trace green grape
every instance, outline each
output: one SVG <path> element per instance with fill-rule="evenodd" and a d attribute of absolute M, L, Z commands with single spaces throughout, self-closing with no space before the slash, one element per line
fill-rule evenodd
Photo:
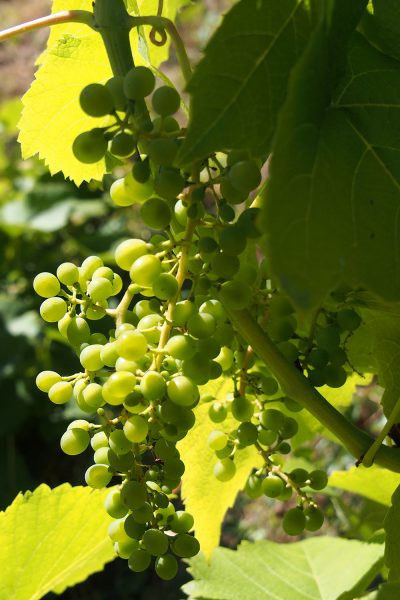
<path fill-rule="evenodd" d="M 226 307 L 235 310 L 241 310 L 249 306 L 252 296 L 251 289 L 247 288 L 237 281 L 227 281 L 222 284 L 220 291 L 220 296 L 223 303 Z"/>
<path fill-rule="evenodd" d="M 125 132 L 121 132 L 114 137 L 111 143 L 110 151 L 113 155 L 121 158 L 125 158 L 131 156 L 135 151 L 137 142 L 134 136 Z"/>
<path fill-rule="evenodd" d="M 308 507 L 304 512 L 306 518 L 305 529 L 312 532 L 317 531 L 321 528 L 324 522 L 324 515 L 321 510 L 315 507 Z"/>
<path fill-rule="evenodd" d="M 164 395 L 166 391 L 166 384 L 164 379 L 161 374 L 155 371 L 149 371 L 143 375 L 140 385 L 140 389 L 143 395 L 147 400 L 152 401 L 161 399 Z"/>
<path fill-rule="evenodd" d="M 282 318 L 276 319 L 272 318 L 268 321 L 267 330 L 272 339 L 277 342 L 281 342 L 286 341 L 293 337 L 295 330 L 292 319 L 290 318 Z"/>
<path fill-rule="evenodd" d="M 137 325 L 137 329 L 143 333 L 149 343 L 158 344 L 161 336 L 161 328 L 164 323 L 164 319 L 161 315 L 157 314 L 148 315 L 139 321 Z"/>
<path fill-rule="evenodd" d="M 158 576 L 163 580 L 168 581 L 174 579 L 177 574 L 178 570 L 178 564 L 176 560 L 171 554 L 167 554 L 158 557 L 155 562 L 155 570 Z"/>
<path fill-rule="evenodd" d="M 144 534 L 142 540 L 143 547 L 151 554 L 155 556 L 159 556 L 164 554 L 167 552 L 169 545 L 168 536 L 160 530 L 156 529 L 148 529 Z"/>
<path fill-rule="evenodd" d="M 151 560 L 151 555 L 147 551 L 142 549 L 137 550 L 133 551 L 128 560 L 128 565 L 130 569 L 134 572 L 141 572 L 146 570 L 150 566 Z"/>
<path fill-rule="evenodd" d="M 106 487 L 110 482 L 112 478 L 112 474 L 109 469 L 109 465 L 95 464 L 88 468 L 85 473 L 85 480 L 88 486 L 96 489 L 100 489 Z"/>
<path fill-rule="evenodd" d="M 120 490 L 114 489 L 109 492 L 105 499 L 104 504 L 105 509 L 108 514 L 113 518 L 118 519 L 123 517 L 127 514 L 128 510 L 126 506 L 122 503 L 121 499 Z"/>
<path fill-rule="evenodd" d="M 168 116 L 164 118 L 160 117 L 156 117 L 153 121 L 153 125 L 154 131 L 163 131 L 167 133 L 171 133 L 180 131 L 180 126 L 177 120 L 174 117 Z"/>
<path fill-rule="evenodd" d="M 276 440 L 278 435 L 276 431 L 263 429 L 262 427 L 258 432 L 258 441 L 261 445 L 266 446 L 270 446 L 275 443 Z"/>
<path fill-rule="evenodd" d="M 335 366 L 336 367 L 341 366 L 345 364 L 347 360 L 347 356 L 345 350 L 341 348 L 338 348 L 329 354 L 329 361 L 331 366 Z"/>
<path fill-rule="evenodd" d="M 162 167 L 157 174 L 154 185 L 155 192 L 164 198 L 172 200 L 176 198 L 183 190 L 185 186 L 185 180 L 180 173 L 179 169 L 175 169 L 166 167 Z"/>
<path fill-rule="evenodd" d="M 327 486 L 328 482 L 328 477 L 325 471 L 321 470 L 318 469 L 311 472 L 309 475 L 310 484 L 309 484 L 312 489 L 317 490 L 321 490 L 325 488 Z"/>
<path fill-rule="evenodd" d="M 193 303 L 189 300 L 185 300 L 177 303 L 173 309 L 173 319 L 174 325 L 184 327 L 188 320 L 192 315 L 195 311 L 195 307 Z"/>
<path fill-rule="evenodd" d="M 186 335 L 175 335 L 169 339 L 165 347 L 165 351 L 170 355 L 175 358 L 180 360 L 187 359 L 193 357 L 196 352 L 196 342 L 190 337 Z"/>
<path fill-rule="evenodd" d="M 124 523 L 124 530 L 127 535 L 130 538 L 137 540 L 141 540 L 146 530 L 146 524 L 138 523 L 134 518 L 132 514 L 129 514 Z"/>
<path fill-rule="evenodd" d="M 234 356 L 233 351 L 229 348 L 225 346 L 223 346 L 215 359 L 215 362 L 219 363 L 221 365 L 222 371 L 227 371 L 232 367 L 234 359 Z"/>
<path fill-rule="evenodd" d="M 171 220 L 172 214 L 171 210 L 166 201 L 156 197 L 153 197 L 149 199 L 142 205 L 140 213 L 145 224 L 153 229 L 158 229 L 163 230 L 168 226 Z"/>
<path fill-rule="evenodd" d="M 146 488 L 140 483 L 136 481 L 128 481 L 123 484 L 121 491 L 121 500 L 130 510 L 134 510 L 144 505 L 145 501 L 146 503 L 147 495 Z"/>
<path fill-rule="evenodd" d="M 112 469 L 118 472 L 125 473 L 133 468 L 135 464 L 135 458 L 133 452 L 128 452 L 124 454 L 119 455 L 110 449 L 109 448 L 107 456 L 108 462 Z"/>
<path fill-rule="evenodd" d="M 266 409 L 260 414 L 259 419 L 261 424 L 265 429 L 269 430 L 276 431 L 280 430 L 283 425 L 285 420 L 285 416 L 279 410 L 273 409 Z"/>
<path fill-rule="evenodd" d="M 220 206 L 219 207 L 219 215 L 222 220 L 226 222 L 232 222 L 235 218 L 235 211 L 229 204 L 225 202 L 221 202 Z"/>
<path fill-rule="evenodd" d="M 329 353 L 324 350 L 320 348 L 315 348 L 310 351 L 307 357 L 308 364 L 316 368 L 322 368 L 326 366 L 328 362 L 329 358 Z"/>
<path fill-rule="evenodd" d="M 190 335 L 198 339 L 202 339 L 211 337 L 214 333 L 216 328 L 216 323 L 214 317 L 208 313 L 204 312 L 195 314 L 188 319 L 187 324 L 187 329 Z"/>
<path fill-rule="evenodd" d="M 275 295 L 270 299 L 269 306 L 269 312 L 272 317 L 277 318 L 281 318 L 290 316 L 295 311 L 290 301 L 284 296 L 279 295 Z"/>
<path fill-rule="evenodd" d="M 212 422 L 217 423 L 223 422 L 226 419 L 227 415 L 227 409 L 221 404 L 217 402 L 211 405 L 209 409 L 208 414 L 209 417 Z"/>
<path fill-rule="evenodd" d="M 353 331 L 357 329 L 361 324 L 361 318 L 354 310 L 350 309 L 344 309 L 339 311 L 336 316 L 337 322 L 339 326 L 342 331 Z"/>
<path fill-rule="evenodd" d="M 313 370 L 308 370 L 308 379 L 311 384 L 315 387 L 320 387 L 326 384 L 326 378 L 325 369 L 315 369 Z"/>
<path fill-rule="evenodd" d="M 89 340 L 90 344 L 97 344 L 103 346 L 107 343 L 107 339 L 105 335 L 101 333 L 92 333 Z"/>
<path fill-rule="evenodd" d="M 73 421 L 68 425 L 67 429 L 72 429 L 76 428 L 81 429 L 85 431 L 89 431 L 90 425 L 90 423 L 86 420 L 82 419 L 78 419 Z"/>
<path fill-rule="evenodd" d="M 170 167 L 173 163 L 177 153 L 178 147 L 175 140 L 171 138 L 158 138 L 151 141 L 148 146 L 148 154 L 152 161 L 158 165 L 166 167 Z"/>
<path fill-rule="evenodd" d="M 154 303 L 155 298 L 151 300 L 141 300 L 136 303 L 134 309 L 133 309 L 138 318 L 142 319 L 147 316 L 154 314 L 154 312 L 158 312 L 160 307 L 157 301 Z"/>
<path fill-rule="evenodd" d="M 298 485 L 302 486 L 306 484 L 306 483 L 309 479 L 309 474 L 305 469 L 301 468 L 297 468 L 290 472 L 290 479 L 295 483 Z"/>
<path fill-rule="evenodd" d="M 92 372 L 100 370 L 104 365 L 100 355 L 102 350 L 103 346 L 99 344 L 94 344 L 85 347 L 80 354 L 80 361 L 83 367 L 88 371 L 92 371 Z"/>
<path fill-rule="evenodd" d="M 130 275 L 132 280 L 139 285 L 145 287 L 151 287 L 155 279 L 160 275 L 162 268 L 160 259 L 153 255 L 145 255 L 135 260 L 130 270 Z"/>
<path fill-rule="evenodd" d="M 61 375 L 53 371 L 48 370 L 41 372 L 37 375 L 36 380 L 36 385 L 39 390 L 43 392 L 48 393 L 51 387 L 56 383 L 61 382 Z"/>
<path fill-rule="evenodd" d="M 248 193 L 239 190 L 233 186 L 228 176 L 221 177 L 220 188 L 221 194 L 227 203 L 235 205 L 240 204 L 246 200 L 248 196 Z"/>
<path fill-rule="evenodd" d="M 284 530 L 288 535 L 295 536 L 300 534 L 304 531 L 306 523 L 306 518 L 302 509 L 298 507 L 288 510 L 283 519 L 282 525 Z"/>
<path fill-rule="evenodd" d="M 80 281 L 82 280 L 85 282 L 91 279 L 95 271 L 100 268 L 104 266 L 101 258 L 97 256 L 88 256 L 83 262 L 80 268 Z"/>
<path fill-rule="evenodd" d="M 261 182 L 261 173 L 255 161 L 251 160 L 243 160 L 235 163 L 231 168 L 228 175 L 230 182 L 234 188 L 246 194 L 255 189 Z"/>
<path fill-rule="evenodd" d="M 124 323 L 120 325 L 115 329 L 114 336 L 116 340 L 122 336 L 125 332 L 129 331 L 133 331 L 135 330 L 135 326 L 133 324 L 129 323 Z"/>
<path fill-rule="evenodd" d="M 67 311 L 67 305 L 65 301 L 61 298 L 56 297 L 54 298 L 49 298 L 43 301 L 40 307 L 40 314 L 44 321 L 49 322 L 57 322 L 63 318 Z"/>
<path fill-rule="evenodd" d="M 85 451 L 88 446 L 90 441 L 90 437 L 87 431 L 80 428 L 73 428 L 66 431 L 61 438 L 60 443 L 61 448 L 64 453 L 68 455 L 76 455 L 80 454 Z"/>
<path fill-rule="evenodd" d="M 237 162 L 242 161 L 248 160 L 249 156 L 247 151 L 245 150 L 231 150 L 227 156 L 227 166 L 231 166 Z"/>
<path fill-rule="evenodd" d="M 107 392 L 113 396 L 121 398 L 125 398 L 130 392 L 132 392 L 136 384 L 136 378 L 134 374 L 128 371 L 119 371 L 114 373 L 108 378 L 103 387 Z"/>
<path fill-rule="evenodd" d="M 293 343 L 288 341 L 284 341 L 277 344 L 277 346 L 281 354 L 285 357 L 287 361 L 293 363 L 297 361 L 299 354 L 299 352 L 297 348 Z"/>
<path fill-rule="evenodd" d="M 147 436 L 148 430 L 148 423 L 143 417 L 139 416 L 133 416 L 126 421 L 124 425 L 124 433 L 127 439 L 131 442 L 135 443 L 139 443 L 145 440 Z"/>
<path fill-rule="evenodd" d="M 225 252 L 221 251 L 221 252 L 214 254 L 211 260 L 211 274 L 218 278 L 231 279 L 236 274 L 240 267 L 240 262 L 237 256 L 230 255 Z"/>
<path fill-rule="evenodd" d="M 182 228 L 186 227 L 188 218 L 187 211 L 188 208 L 186 204 L 180 199 L 175 203 L 174 208 L 174 216 L 176 220 L 176 221 Z M 174 222 L 173 220 L 171 226 L 172 226 Z"/>
<path fill-rule="evenodd" d="M 215 299 L 209 299 L 202 303 L 199 308 L 199 313 L 208 313 L 212 315 L 216 320 L 225 320 L 226 316 L 224 309 L 220 301 Z"/>
<path fill-rule="evenodd" d="M 290 417 L 285 417 L 284 422 L 279 431 L 280 437 L 283 439 L 289 439 L 293 437 L 297 434 L 298 430 L 298 424 L 296 420 Z"/>
<path fill-rule="evenodd" d="M 237 430 L 237 438 L 240 444 L 244 446 L 252 445 L 257 441 L 258 435 L 258 431 L 255 425 L 248 421 L 243 421 L 239 426 Z"/>
<path fill-rule="evenodd" d="M 132 553 L 139 548 L 139 543 L 135 540 L 125 540 L 118 542 L 114 543 L 114 550 L 118 556 L 124 559 L 129 559 Z"/>
<path fill-rule="evenodd" d="M 73 286 L 79 279 L 79 271 L 78 267 L 74 264 L 69 262 L 66 262 L 59 265 L 57 269 L 57 277 L 62 284 L 69 286 Z"/>
<path fill-rule="evenodd" d="M 340 330 L 335 326 L 331 325 L 326 327 L 317 329 L 315 338 L 318 346 L 329 353 L 337 348 L 340 344 Z"/>
<path fill-rule="evenodd" d="M 192 383 L 190 379 L 182 375 L 180 375 L 170 380 L 167 385 L 167 393 L 170 400 L 179 405 L 189 407 L 194 405 L 199 400 L 199 392 L 197 386 Z"/>
<path fill-rule="evenodd" d="M 127 360 L 133 361 L 142 359 L 147 351 L 148 345 L 146 337 L 138 331 L 125 331 L 116 341 L 117 351 L 121 357 Z"/>
<path fill-rule="evenodd" d="M 116 110 L 121 112 L 125 112 L 126 108 L 126 98 L 124 93 L 123 84 L 124 78 L 121 76 L 114 76 L 108 80 L 105 84 L 106 89 L 108 90 L 112 97 L 114 106 Z"/>
<path fill-rule="evenodd" d="M 132 100 L 140 100 L 151 94 L 155 86 L 155 78 L 153 73 L 149 68 L 142 66 L 134 67 L 125 75 L 123 87 L 126 97 Z"/>
<path fill-rule="evenodd" d="M 132 514 L 134 518 L 137 522 L 141 524 L 145 524 L 149 522 L 153 517 L 153 509 L 151 505 L 147 502 L 144 503 L 144 504 L 139 507 L 135 509 L 133 509 Z"/>
<path fill-rule="evenodd" d="M 226 447 L 228 441 L 228 437 L 227 434 L 221 431 L 216 430 L 211 432 L 208 437 L 207 443 L 209 447 L 213 450 L 220 450 Z"/>
<path fill-rule="evenodd" d="M 275 475 L 270 475 L 262 481 L 262 493 L 268 497 L 272 498 L 276 498 L 280 496 L 284 489 L 284 483 L 280 477 Z"/>
<path fill-rule="evenodd" d="M 110 449 L 119 456 L 126 454 L 132 450 L 132 444 L 126 437 L 123 430 L 117 429 L 110 433 L 109 440 Z"/>
<path fill-rule="evenodd" d="M 62 381 L 58 381 L 52 385 L 48 393 L 50 401 L 56 404 L 64 404 L 73 398 L 73 388 L 70 382 Z"/>
<path fill-rule="evenodd" d="M 130 172 L 125 177 L 125 186 L 128 192 L 136 203 L 143 204 L 147 200 L 148 200 L 153 193 L 153 181 L 151 178 L 147 181 L 145 183 L 141 183 L 136 180 Z"/>
<path fill-rule="evenodd" d="M 211 361 L 205 356 L 197 352 L 192 356 L 194 357 L 186 359 L 182 362 L 181 369 L 183 374 L 194 382 L 198 385 L 202 385 L 206 384 L 211 377 Z M 222 370 L 218 373 L 221 374 Z"/>
<path fill-rule="evenodd" d="M 107 140 L 106 140 L 102 129 L 93 129 L 93 130 L 79 134 L 75 139 L 73 143 L 72 150 L 75 157 L 78 161 L 87 164 L 91 164 L 99 162 L 105 156 L 107 149 Z"/>
<path fill-rule="evenodd" d="M 232 225 L 222 229 L 222 230 L 219 236 L 219 244 L 221 248 L 226 254 L 235 256 L 242 253 L 246 247 L 246 238 L 243 231 L 236 225 Z"/>
<path fill-rule="evenodd" d="M 255 239 L 259 238 L 262 234 L 261 230 L 259 227 L 259 220 L 261 213 L 261 209 L 253 207 L 246 209 L 240 214 L 237 222 L 237 226 L 241 229 L 247 238 L 251 239 Z"/>
<path fill-rule="evenodd" d="M 149 161 L 147 157 L 145 160 L 136 160 L 133 165 L 132 170 L 132 175 L 135 180 L 139 183 L 143 184 L 149 181 L 151 175 L 151 171 Z"/>
<path fill-rule="evenodd" d="M 60 291 L 60 284 L 57 278 L 53 274 L 46 272 L 42 272 L 36 276 L 33 282 L 33 287 L 36 293 L 40 296 L 46 298 L 51 298 L 57 295 Z"/>
<path fill-rule="evenodd" d="M 107 448 L 108 446 L 108 438 L 105 432 L 104 431 L 100 431 L 96 433 L 95 433 L 91 439 L 90 443 L 92 448 L 96 451 L 97 450 L 104 447 Z"/>
<path fill-rule="evenodd" d="M 214 467 L 213 472 L 214 476 L 220 481 L 224 482 L 228 481 L 233 478 L 236 472 L 236 468 L 235 464 L 232 459 L 228 458 L 223 458 L 217 462 Z"/>
<path fill-rule="evenodd" d="M 69 315 L 65 315 L 63 320 L 59 321 L 58 327 L 61 333 L 62 325 L 62 321 L 67 318 L 66 324 L 65 335 L 70 343 L 74 346 L 79 346 L 83 343 L 88 342 L 91 334 L 90 332 L 90 328 L 86 320 L 80 317 L 76 317 L 67 319 Z"/>
<path fill-rule="evenodd" d="M 261 388 L 263 393 L 268 396 L 272 396 L 276 394 L 278 391 L 279 387 L 278 383 L 275 378 L 269 377 L 262 377 L 261 380 Z"/>
<path fill-rule="evenodd" d="M 122 518 L 114 520 L 111 522 L 108 528 L 108 535 L 113 542 L 129 542 L 129 537 L 125 531 L 125 523 L 128 518 L 126 519 Z"/>
<path fill-rule="evenodd" d="M 115 250 L 114 254 L 116 263 L 120 268 L 124 270 L 129 271 L 136 260 L 142 256 L 146 255 L 148 251 L 148 244 L 142 240 L 138 239 L 129 239 L 119 244 Z"/>
<path fill-rule="evenodd" d="M 246 398 L 242 396 L 236 396 L 232 402 L 231 406 L 231 410 L 233 417 L 237 420 L 242 422 L 250 420 L 253 415 L 254 411 L 254 406 L 252 402 Z"/>
<path fill-rule="evenodd" d="M 135 199 L 130 191 L 126 185 L 125 178 L 120 178 L 113 182 L 110 189 L 110 196 L 112 201 L 118 206 L 124 206 L 124 207 L 133 205 L 135 203 Z"/>
<path fill-rule="evenodd" d="M 110 452 L 108 447 L 102 447 L 97 450 L 94 453 L 93 459 L 95 464 L 101 464 L 110 465 L 109 455 L 109 451 Z"/>
<path fill-rule="evenodd" d="M 299 403 L 290 398 L 286 397 L 284 399 L 284 404 L 286 408 L 288 411 L 296 413 L 296 412 L 300 412 L 303 408 Z"/>
<path fill-rule="evenodd" d="M 328 386 L 334 388 L 339 388 L 343 386 L 346 382 L 347 378 L 347 374 L 345 370 L 340 366 L 328 365 L 324 370 L 325 379 Z"/>
<path fill-rule="evenodd" d="M 176 533 L 181 534 L 189 532 L 192 528 L 194 524 L 194 520 L 192 515 L 185 511 L 178 511 L 174 514 L 169 522 L 169 526 L 172 531 Z"/>
<path fill-rule="evenodd" d="M 285 501 L 289 500 L 292 496 L 293 495 L 293 491 L 292 487 L 288 486 L 286 486 L 278 498 L 281 501 Z"/>
<path fill-rule="evenodd" d="M 104 365 L 110 367 L 115 367 L 117 361 L 119 356 L 117 350 L 117 346 L 115 342 L 111 342 L 104 345 L 100 352 L 100 358 Z"/>
<path fill-rule="evenodd" d="M 155 112 L 163 117 L 166 117 L 175 113 L 179 110 L 180 106 L 180 97 L 178 93 L 174 88 L 167 86 L 160 86 L 154 93 L 152 97 L 152 105 Z"/>
<path fill-rule="evenodd" d="M 244 491 L 250 498 L 254 499 L 260 497 L 262 494 L 262 481 L 260 477 L 255 474 L 251 474 L 248 478 L 245 485 Z"/>
<path fill-rule="evenodd" d="M 199 354 L 210 360 L 215 359 L 219 354 L 221 350 L 220 344 L 213 338 L 207 338 L 199 341 L 197 345 L 197 349 Z"/>
<path fill-rule="evenodd" d="M 276 451 L 283 455 L 288 454 L 291 452 L 291 447 L 289 443 L 285 442 L 281 442 L 277 448 Z"/>
<path fill-rule="evenodd" d="M 177 295 L 179 290 L 179 286 L 177 281 L 175 277 L 171 274 L 167 273 L 161 273 L 153 282 L 153 292 L 155 296 L 161 300 L 168 300 L 173 298 Z"/>
<path fill-rule="evenodd" d="M 101 84 L 95 83 L 86 86 L 80 94 L 79 100 L 82 110 L 88 115 L 94 117 L 103 117 L 114 111 L 114 105 L 113 98 L 109 90 Z"/>
<path fill-rule="evenodd" d="M 113 295 L 113 288 L 112 284 L 108 279 L 101 277 L 102 278 L 97 278 L 91 281 L 87 287 L 87 291 L 91 298 L 93 302 L 100 302 L 108 298 Z"/>
<path fill-rule="evenodd" d="M 219 245 L 218 244 L 214 238 L 209 236 L 204 236 L 199 239 L 198 244 L 198 249 L 201 255 L 207 256 L 207 257 L 214 253 L 219 249 Z"/>
<path fill-rule="evenodd" d="M 178 534 L 172 543 L 172 549 L 174 553 L 178 556 L 182 558 L 190 558 L 196 555 L 200 550 L 200 545 L 197 539 L 189 534 L 185 533 L 186 534 Z"/>

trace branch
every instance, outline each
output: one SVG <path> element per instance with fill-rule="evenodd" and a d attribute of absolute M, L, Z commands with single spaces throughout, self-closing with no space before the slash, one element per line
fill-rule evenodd
<path fill-rule="evenodd" d="M 72 10 L 68 11 L 64 11 L 53 14 L 14 26 L 0 32 L 0 42 L 4 41 L 23 33 L 50 26 L 72 22 L 85 24 L 94 29 L 93 13 L 83 10 Z"/>
<path fill-rule="evenodd" d="M 307 409 L 322 425 L 331 431 L 356 458 L 362 456 L 372 444 L 374 440 L 365 432 L 356 427 L 343 415 L 338 411 L 311 385 L 303 374 L 286 360 L 267 335 L 252 318 L 246 310 L 234 311 L 225 306 L 226 311 L 234 326 L 247 343 L 252 346 L 257 355 L 264 361 L 272 373 L 280 383 L 284 393 Z M 375 458 L 376 463 L 395 472 L 400 472 L 400 449 L 381 446 L 377 452 Z"/>

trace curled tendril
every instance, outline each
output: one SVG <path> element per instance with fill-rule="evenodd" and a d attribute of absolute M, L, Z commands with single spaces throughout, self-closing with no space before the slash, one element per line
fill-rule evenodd
<path fill-rule="evenodd" d="M 157 29 L 156 27 L 152 27 L 150 34 L 150 39 L 153 44 L 160 47 L 164 45 L 167 41 L 167 32 L 163 29 Z M 164 0 L 158 0 L 158 5 L 157 16 L 162 16 Z"/>

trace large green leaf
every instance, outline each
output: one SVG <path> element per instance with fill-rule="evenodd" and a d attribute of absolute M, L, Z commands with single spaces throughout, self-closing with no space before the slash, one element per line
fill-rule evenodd
<path fill-rule="evenodd" d="M 358 467 L 354 466 L 347 471 L 335 471 L 329 478 L 329 485 L 356 494 L 363 496 L 384 505 L 389 506 L 391 502 L 391 498 L 394 491 L 399 484 L 399 475 L 390 471 L 381 468 L 377 466 L 373 466 L 367 469 L 362 466 Z"/>
<path fill-rule="evenodd" d="M 72 144 L 78 134 L 94 127 L 100 127 L 108 123 L 108 118 L 91 118 L 84 114 L 79 105 L 79 94 L 86 85 L 95 82 L 103 83 L 112 75 L 105 49 L 100 35 L 82 24 L 67 23 L 52 27 L 46 50 L 41 55 L 36 62 L 39 66 L 34 82 L 23 99 L 24 108 L 19 124 L 20 133 L 19 138 L 24 159 L 36 154 L 44 160 L 52 174 L 60 171 L 78 185 L 83 181 L 101 180 L 107 169 L 105 159 L 90 165 L 79 163 L 72 153 Z M 169 43 L 162 47 L 152 47 L 147 38 L 147 28 L 142 28 L 140 39 L 136 30 L 132 30 L 131 39 L 132 50 L 137 64 L 151 64 L 156 68 L 168 55 Z M 53 12 L 77 9 L 92 11 L 92 0 L 53 0 Z M 128 9 L 134 14 L 157 14 L 158 0 L 128 0 Z M 163 14 L 173 19 L 183 0 L 169 0 L 165 5 Z"/>
<path fill-rule="evenodd" d="M 226 15 L 222 24 L 206 48 L 204 56 L 188 86 L 188 90 L 191 95 L 191 117 L 187 137 L 180 154 L 180 160 L 184 164 L 205 156 L 214 151 L 229 148 L 248 149 L 257 156 L 268 153 L 279 110 L 285 97 L 289 72 L 305 46 L 310 30 L 310 18 L 302 0 L 262 0 L 242 0 Z"/>
<path fill-rule="evenodd" d="M 330 28 L 324 23 L 315 34 L 301 60 L 294 70 L 287 101 L 283 109 L 271 166 L 270 184 L 267 189 L 263 224 L 267 237 L 267 248 L 273 272 L 299 307 L 309 309 L 319 304 L 333 287 L 342 282 L 362 284 L 386 299 L 398 299 L 400 291 L 400 272 L 397 266 L 400 255 L 397 230 L 397 216 L 399 207 L 400 173 L 398 160 L 400 119 L 398 90 L 400 83 L 400 64 L 373 48 L 359 33 L 352 36 L 347 59 L 347 71 L 337 87 L 332 86 L 338 79 L 352 27 L 356 25 L 366 2 L 341 2 L 336 2 Z"/>
<path fill-rule="evenodd" d="M 389 569 L 389 579 L 394 580 L 400 580 L 400 538 L 399 534 L 400 526 L 400 484 L 392 496 L 392 503 L 384 522 L 384 528 L 386 532 L 385 557 L 385 562 Z"/>
<path fill-rule="evenodd" d="M 190 560 L 190 571 L 195 580 L 182 587 L 191 599 L 198 598 L 204 600 L 237 600 L 242 597 L 251 600 L 348 600 L 364 590 L 380 569 L 383 561 L 383 547 L 379 544 L 368 544 L 360 542 L 329 537 L 317 537 L 292 544 L 279 544 L 268 541 L 253 543 L 243 542 L 237 551 L 219 548 L 214 553 L 209 564 L 202 555 Z"/>
<path fill-rule="evenodd" d="M 208 557 L 219 543 L 221 527 L 226 511 L 232 506 L 239 491 L 243 488 L 247 478 L 253 468 L 260 465 L 260 457 L 252 447 L 243 449 L 235 455 L 236 474 L 229 482 L 220 482 L 213 476 L 213 467 L 216 461 L 215 454 L 207 445 L 207 439 L 210 433 L 217 429 L 229 432 L 239 424 L 232 417 L 228 418 L 221 424 L 215 424 L 208 417 L 209 404 L 201 404 L 195 409 L 196 423 L 184 439 L 179 442 L 178 446 L 182 459 L 186 465 L 186 470 L 183 477 L 182 496 L 187 510 L 195 516 L 195 533 L 200 542 L 203 553 Z M 204 387 L 218 399 L 222 399 L 232 388 L 232 382 L 228 380 L 221 380 L 219 384 L 211 383 Z"/>
<path fill-rule="evenodd" d="M 45 485 L 39 486 L 33 493 L 19 494 L 10 507 L 4 512 L 0 512 L 0 560 L 1 564 L 0 597 L 5 600 L 38 600 L 50 591 L 61 593 L 65 588 L 85 580 L 90 574 L 102 570 L 105 563 L 116 557 L 107 533 L 107 527 L 111 519 L 105 512 L 103 507 L 104 491 L 97 491 L 84 487 L 72 487 L 67 483 L 52 490 Z"/>
<path fill-rule="evenodd" d="M 362 600 L 397 600 L 400 596 L 400 584 L 396 583 L 386 583 L 379 587 L 377 591 L 371 593 L 366 596 L 363 596 Z"/>

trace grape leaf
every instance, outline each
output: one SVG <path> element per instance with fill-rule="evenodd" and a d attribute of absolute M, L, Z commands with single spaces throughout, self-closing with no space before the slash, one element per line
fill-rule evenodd
<path fill-rule="evenodd" d="M 400 272 L 397 265 L 400 256 L 396 222 L 399 203 L 400 175 L 397 157 L 399 149 L 397 132 L 400 125 L 399 101 L 397 92 L 400 82 L 400 63 L 381 53 L 357 33 L 352 36 L 348 56 L 347 70 L 339 84 L 331 87 L 338 80 L 351 29 L 357 22 L 365 3 L 336 2 L 330 29 L 325 24 L 315 33 L 309 46 L 294 70 L 286 103 L 282 111 L 270 172 L 270 182 L 267 188 L 263 224 L 267 235 L 266 246 L 272 269 L 283 287 L 299 307 L 307 310 L 320 304 L 331 289 L 342 282 L 364 286 L 386 299 L 398 299 L 400 290 Z M 355 11 L 353 18 L 347 18 L 351 11 Z"/>
<path fill-rule="evenodd" d="M 223 423 L 215 424 L 208 417 L 209 403 L 204 403 L 195 408 L 196 423 L 184 439 L 177 444 L 182 459 L 187 466 L 182 485 L 182 495 L 186 509 L 195 516 L 195 532 L 205 556 L 209 557 L 219 543 L 221 526 L 226 512 L 233 504 L 239 490 L 243 489 L 245 482 L 253 467 L 259 467 L 261 459 L 252 447 L 239 451 L 235 457 L 235 463 L 237 468 L 235 476 L 229 482 L 220 482 L 213 476 L 213 467 L 216 461 L 215 454 L 207 445 L 207 439 L 210 433 L 216 429 L 228 432 L 239 425 L 232 417 L 226 419 Z M 202 388 L 207 392 L 214 394 L 217 399 L 222 398 L 232 390 L 232 381 L 223 379 L 218 384 L 212 383 Z"/>
<path fill-rule="evenodd" d="M 241 597 L 250 600 L 333 600 L 354 598 L 356 593 L 362 592 L 382 567 L 383 547 L 379 544 L 368 544 L 357 541 L 326 537 L 317 537 L 290 544 L 280 544 L 269 541 L 262 541 L 254 543 L 242 542 L 237 551 L 219 548 L 214 552 L 209 564 L 202 555 L 190 560 L 190 572 L 195 580 L 184 585 L 183 590 L 188 594 L 190 599 L 199 598 L 206 600 L 236 600 Z"/>
<path fill-rule="evenodd" d="M 363 24 L 363 29 L 371 42 L 379 46 L 386 53 L 400 60 L 400 47 L 399 36 L 400 32 L 399 21 L 400 13 L 398 0 L 373 0 L 373 14 L 366 15 L 365 21 Z"/>
<path fill-rule="evenodd" d="M 232 8 L 205 49 L 205 56 L 198 66 L 188 86 L 188 90 L 191 95 L 191 116 L 187 136 L 178 158 L 183 165 L 203 157 L 214 151 L 229 148 L 247 149 L 258 156 L 268 153 L 279 109 L 285 97 L 289 72 L 305 45 L 310 31 L 310 18 L 302 0 L 262 0 L 242 0 Z"/>
<path fill-rule="evenodd" d="M 377 591 L 371 593 L 366 596 L 363 596 L 362 600 L 397 600 L 400 596 L 400 584 L 396 583 L 385 583 L 379 587 Z"/>
<path fill-rule="evenodd" d="M 94 127 L 101 127 L 109 123 L 109 117 L 101 118 L 91 118 L 84 114 L 79 105 L 79 94 L 86 85 L 95 82 L 105 83 L 112 75 L 102 40 L 100 35 L 83 24 L 67 23 L 52 27 L 46 50 L 37 58 L 38 69 L 34 81 L 23 99 L 23 110 L 19 125 L 20 132 L 19 137 L 24 159 L 37 154 L 45 161 L 52 175 L 62 170 L 65 177 L 69 178 L 79 185 L 84 181 L 101 180 L 108 168 L 104 159 L 94 164 L 82 164 L 72 154 L 72 144 L 77 135 Z M 155 68 L 168 56 L 169 41 L 164 47 L 151 47 L 134 29 L 131 34 L 131 42 L 136 64 L 147 64 L 149 59 Z M 53 0 L 53 12 L 78 9 L 92 11 L 92 0 Z M 128 8 L 134 14 L 151 11 L 156 14 L 157 0 L 129 0 Z M 182 0 L 170 0 L 165 3 L 164 15 L 174 19 L 178 7 L 182 4 Z"/>
<path fill-rule="evenodd" d="M 385 562 L 389 570 L 389 579 L 395 581 L 400 580 L 400 563 L 399 559 L 400 553 L 400 538 L 398 534 L 400 526 L 400 487 L 399 485 L 393 494 L 390 507 L 384 521 L 384 528 L 386 533 L 385 556 Z"/>
<path fill-rule="evenodd" d="M 38 600 L 51 591 L 59 594 L 69 587 L 86 579 L 90 574 L 102 570 L 105 563 L 115 559 L 115 554 L 107 533 L 107 527 L 111 519 L 104 511 L 102 500 L 108 491 L 97 491 L 84 487 L 72 487 L 68 484 L 64 484 L 52 490 L 46 485 L 39 486 L 33 493 L 19 494 L 9 508 L 0 514 L 0 558 L 2 566 L 2 574 L 0 580 L 0 597 L 15 600 Z"/>
<path fill-rule="evenodd" d="M 368 469 L 362 466 L 358 467 L 353 466 L 347 471 L 336 471 L 331 474 L 329 478 L 329 485 L 333 487 L 357 494 L 384 505 L 389 506 L 391 502 L 391 497 L 399 482 L 399 478 L 398 474 L 378 467 L 374 465 Z M 379 485 L 376 484 L 379 480 Z"/>

